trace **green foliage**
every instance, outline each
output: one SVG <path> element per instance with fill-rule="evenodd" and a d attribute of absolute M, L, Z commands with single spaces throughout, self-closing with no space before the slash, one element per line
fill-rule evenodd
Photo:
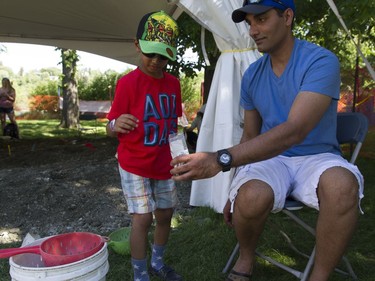
<path fill-rule="evenodd" d="M 201 83 L 203 80 L 203 75 L 202 73 L 198 73 L 196 77 L 192 78 L 185 75 L 182 75 L 180 79 L 182 96 L 182 102 L 184 103 L 185 107 L 185 113 L 189 116 L 194 115 L 197 111 L 199 108 L 201 104 Z"/>
<path fill-rule="evenodd" d="M 117 80 L 125 74 L 131 71 L 130 69 L 123 73 L 118 73 L 114 71 L 110 70 L 107 71 L 103 74 L 99 73 L 89 79 L 86 77 L 81 77 L 78 81 L 79 95 L 80 99 L 85 100 L 109 100 L 114 97 L 110 95 L 113 95 Z"/>
<path fill-rule="evenodd" d="M 57 96 L 58 94 L 58 89 L 60 85 L 61 82 L 58 80 L 44 80 L 39 83 L 35 85 L 34 89 L 32 89 L 31 94 L 31 96 L 42 95 L 48 95 Z"/>
<path fill-rule="evenodd" d="M 77 63 L 79 60 L 79 56 L 76 50 L 61 48 L 56 48 L 56 50 L 60 50 L 61 52 L 61 56 L 63 67 L 63 68 L 67 69 L 67 73 L 69 73 L 70 77 L 70 79 L 75 79 L 75 76 L 77 72 L 77 68 L 76 67 Z"/>
<path fill-rule="evenodd" d="M 325 47 L 335 53 L 338 57 L 341 64 L 343 88 L 349 89 L 353 89 L 353 85 L 357 52 L 354 44 L 343 28 L 338 19 L 329 6 L 326 0 L 296 0 L 296 11 L 295 33 L 297 37 L 311 41 Z M 359 1 L 345 0 L 337 0 L 335 3 L 339 11 L 356 44 L 360 46 L 362 51 L 373 67 L 375 63 L 375 19 L 373 15 L 375 8 L 375 1 L 371 1 L 363 0 Z M 361 58 L 360 63 L 360 67 L 364 68 L 364 63 Z M 363 83 L 369 83 L 372 79 L 366 79 Z"/>
<path fill-rule="evenodd" d="M 201 26 L 187 14 L 183 13 L 178 19 L 177 22 L 179 26 L 180 31 L 180 35 L 178 38 L 177 61 L 169 63 L 169 71 L 178 77 L 183 73 L 186 77 L 196 77 L 198 72 L 206 67 L 202 51 L 201 42 Z M 206 39 L 205 44 L 207 52 L 208 57 L 212 65 L 211 67 L 215 67 L 218 58 L 220 54 L 212 35 L 210 31 L 206 30 Z M 189 48 L 192 52 L 198 55 L 197 61 L 189 61 L 184 59 L 184 56 Z"/>

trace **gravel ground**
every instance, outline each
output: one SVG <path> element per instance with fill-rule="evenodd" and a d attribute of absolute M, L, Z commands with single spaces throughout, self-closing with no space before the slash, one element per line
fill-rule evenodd
<path fill-rule="evenodd" d="M 22 240 L 28 232 L 41 237 L 75 231 L 87 231 L 103 235 L 107 235 L 115 229 L 129 225 L 130 219 L 120 185 L 120 180 L 117 169 L 117 162 L 114 156 L 118 140 L 109 138 L 89 141 L 77 138 L 76 140 L 44 140 L 37 141 L 0 139 L 0 204 L 1 208 L 0 217 L 0 243 L 8 243 Z M 191 182 L 181 182 L 177 184 L 180 204 L 176 210 L 178 212 L 184 212 L 190 209 L 189 201 Z"/>

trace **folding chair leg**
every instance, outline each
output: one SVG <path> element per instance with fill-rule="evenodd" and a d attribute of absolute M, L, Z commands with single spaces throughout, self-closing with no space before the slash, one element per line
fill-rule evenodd
<path fill-rule="evenodd" d="M 309 274 L 314 263 L 316 249 L 315 245 L 313 249 L 313 250 L 309 258 L 308 262 L 302 275 L 301 281 L 305 281 L 308 280 Z"/>
<path fill-rule="evenodd" d="M 343 275 L 349 276 L 354 280 L 358 280 L 358 278 L 353 269 L 350 263 L 346 257 L 344 256 L 342 259 L 342 260 L 344 263 L 347 270 L 348 271 L 344 271 L 340 269 L 336 268 L 335 267 L 335 272 L 337 272 Z"/>
<path fill-rule="evenodd" d="M 222 269 L 222 273 L 226 273 L 229 269 L 234 259 L 234 258 L 239 250 L 239 244 L 238 241 L 230 256 L 223 270 Z"/>

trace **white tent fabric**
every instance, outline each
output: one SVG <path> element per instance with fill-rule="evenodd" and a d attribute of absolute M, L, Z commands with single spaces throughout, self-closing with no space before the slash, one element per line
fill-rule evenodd
<path fill-rule="evenodd" d="M 114 0 L 67 0 L 63 1 L 57 0 L 35 0 L 29 1 L 23 0 L 1 1 L 0 18 L 0 42 L 28 43 L 73 49 L 92 53 L 135 65 L 138 63 L 138 56 L 134 47 L 134 41 L 139 21 L 144 14 L 162 9 L 172 16 L 176 11 L 177 7 L 173 0 L 128 0 L 124 1 Z"/>
<path fill-rule="evenodd" d="M 199 1 L 189 0 L 180 0 L 178 5 L 204 27 L 212 32 L 221 55 L 217 63 L 206 107 L 197 145 L 197 151 L 215 151 L 239 143 L 242 133 L 241 124 L 243 120 L 243 112 L 239 106 L 241 77 L 249 64 L 260 57 L 255 44 L 249 35 L 246 23 L 236 24 L 231 20 L 231 12 L 241 6 L 242 0 L 225 1 L 219 0 L 203 0 Z M 225 173 L 220 173 L 213 178 L 197 181 L 193 181 L 190 200 L 191 206 L 209 206 L 221 213 L 228 197 L 228 190 L 233 175 L 233 171 Z"/>

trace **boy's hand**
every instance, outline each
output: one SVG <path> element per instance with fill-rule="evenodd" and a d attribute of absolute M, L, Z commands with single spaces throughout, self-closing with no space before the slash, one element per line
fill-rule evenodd
<path fill-rule="evenodd" d="M 124 114 L 120 116 L 120 117 L 116 119 L 114 127 L 114 131 L 118 133 L 122 133 L 127 134 L 135 129 L 138 125 L 139 120 L 134 116 L 130 114 Z"/>

